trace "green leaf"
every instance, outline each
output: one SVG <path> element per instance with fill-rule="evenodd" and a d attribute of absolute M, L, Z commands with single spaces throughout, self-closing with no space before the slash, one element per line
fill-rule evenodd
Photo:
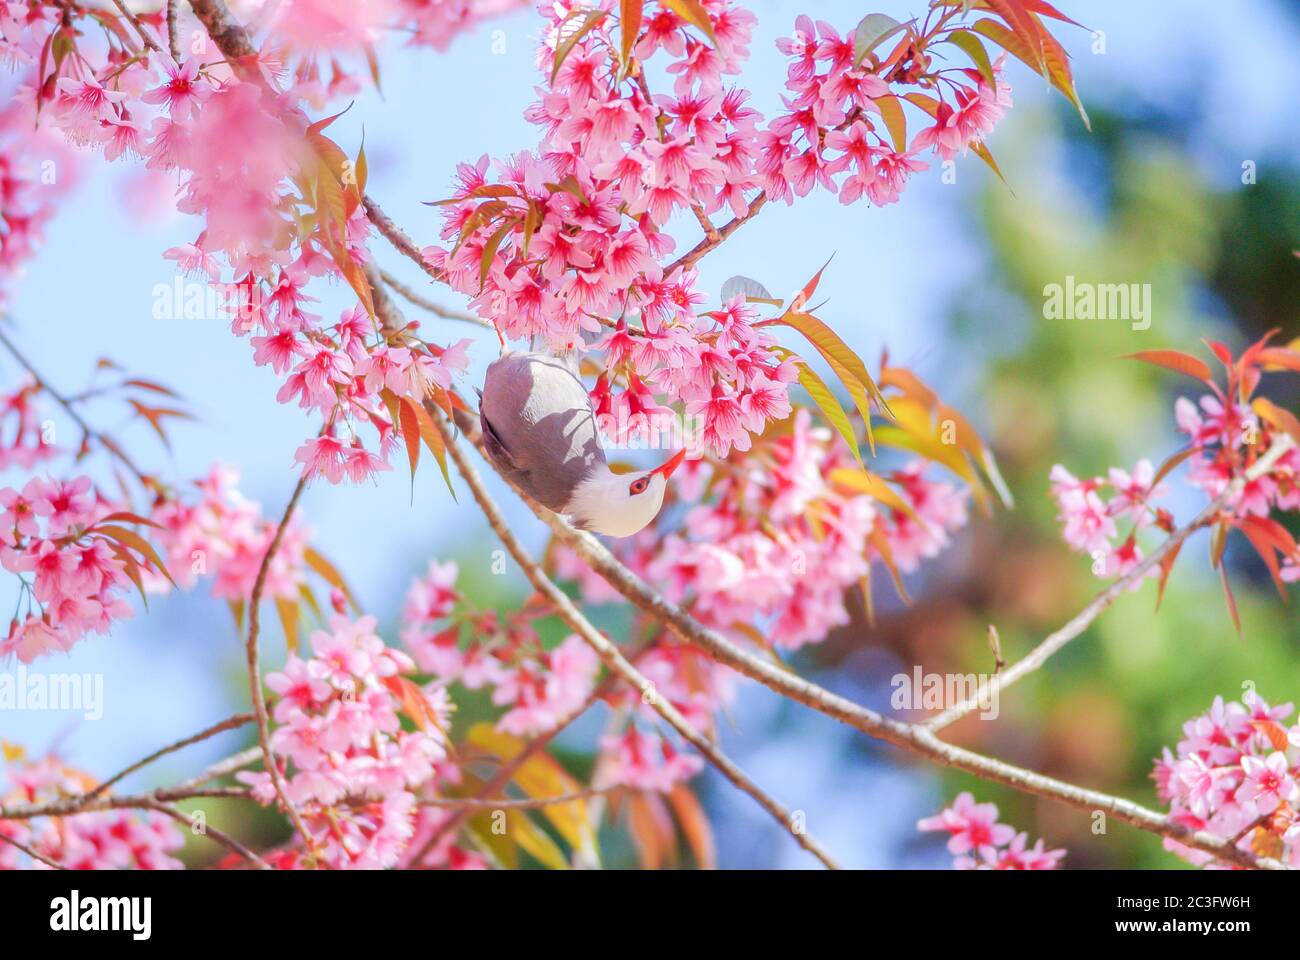
<path fill-rule="evenodd" d="M 851 422 L 836 398 L 826 384 L 802 359 L 799 368 L 798 381 L 810 395 L 825 417 L 845 441 L 860 465 L 863 463 Z"/>
<path fill-rule="evenodd" d="M 607 11 L 588 9 L 572 11 L 558 27 L 558 39 L 550 81 L 553 85 L 565 60 L 577 43 L 599 23 L 607 15 Z M 570 20 L 581 20 L 579 24 L 571 25 Z"/>
<path fill-rule="evenodd" d="M 875 47 L 885 40 L 905 29 L 905 25 L 884 14 L 874 13 L 864 17 L 856 27 L 854 35 L 854 66 L 860 66 Z"/>
<path fill-rule="evenodd" d="M 982 42 L 976 35 L 966 30 L 954 30 L 947 37 L 948 41 L 952 43 L 967 54 L 986 82 L 991 87 L 996 87 L 996 82 L 994 72 L 987 51 Z"/>

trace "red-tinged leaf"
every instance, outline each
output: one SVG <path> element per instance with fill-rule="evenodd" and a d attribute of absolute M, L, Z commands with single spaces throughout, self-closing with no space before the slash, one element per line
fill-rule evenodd
<path fill-rule="evenodd" d="M 1283 347 L 1273 347 L 1264 349 L 1259 352 L 1258 359 L 1265 369 L 1271 372 L 1282 370 L 1289 370 L 1295 372 L 1300 372 L 1300 350 Z"/>
<path fill-rule="evenodd" d="M 161 558 L 153 546 L 143 537 L 134 531 L 123 527 L 112 525 L 98 525 L 93 532 L 108 537 L 134 550 L 149 561 L 153 567 L 175 586 L 175 582 L 172 578 Z"/>
<path fill-rule="evenodd" d="M 1244 529 L 1248 528 L 1256 532 L 1263 540 L 1271 545 L 1280 553 L 1286 557 L 1297 553 L 1297 542 L 1290 532 L 1278 522 L 1269 517 L 1248 516 L 1238 520 L 1237 524 Z"/>
<path fill-rule="evenodd" d="M 716 858 L 712 830 L 706 814 L 698 799 L 685 783 L 677 783 L 668 796 L 669 801 L 697 864 L 701 869 L 711 870 L 716 868 Z"/>
<path fill-rule="evenodd" d="M 1244 639 L 1238 607 L 1228 577 L 1226 566 L 1220 566 L 1219 570 L 1222 585 L 1228 610 L 1239 639 Z"/>
<path fill-rule="evenodd" d="M 381 82 L 380 67 L 379 60 L 374 47 L 370 42 L 364 43 L 364 50 L 370 75 L 377 91 L 382 98 L 383 94 Z"/>
<path fill-rule="evenodd" d="M 1267 738 L 1275 751 L 1286 752 L 1290 746 L 1286 729 L 1274 720 L 1270 719 L 1255 719 L 1250 723 L 1256 730 Z"/>
<path fill-rule="evenodd" d="M 673 840 L 672 825 L 658 797 L 650 792 L 633 793 L 627 797 L 627 804 L 629 823 L 629 834 L 637 851 L 641 868 L 648 870 L 657 870 L 666 865 L 670 859 Z"/>
<path fill-rule="evenodd" d="M 1271 426 L 1288 434 L 1300 445 L 1300 420 L 1291 412 L 1280 407 L 1263 397 L 1259 397 L 1252 402 L 1251 406 L 1255 413 Z"/>
<path fill-rule="evenodd" d="M 424 731 L 435 730 L 447 737 L 449 732 L 443 728 L 440 718 L 420 686 L 404 676 L 396 675 L 386 677 L 382 680 L 388 688 L 401 702 L 403 711 L 419 729 Z"/>
<path fill-rule="evenodd" d="M 1275 552 L 1275 545 L 1268 536 L 1255 527 L 1240 521 L 1233 523 L 1247 539 L 1260 557 L 1268 570 L 1280 595 L 1286 600 L 1287 593 Z"/>
<path fill-rule="evenodd" d="M 1226 368 L 1230 371 L 1233 365 L 1233 358 L 1230 350 L 1225 345 L 1220 342 L 1205 338 L 1203 341 Z"/>
<path fill-rule="evenodd" d="M 278 597 L 275 600 L 276 609 L 284 633 L 287 651 L 291 655 L 296 655 L 299 649 L 299 607 L 296 601 Z"/>
<path fill-rule="evenodd" d="M 1156 608 L 1158 613 L 1165 592 L 1168 580 L 1182 547 L 1184 541 L 1180 541 L 1162 557 L 1159 565 L 1160 570 Z"/>
<path fill-rule="evenodd" d="M 148 611 L 148 598 L 137 561 L 125 547 L 117 543 L 110 543 L 110 548 L 118 561 L 122 563 L 125 572 L 137 589 L 141 598 L 144 609 Z"/>
<path fill-rule="evenodd" d="M 621 42 L 621 74 L 626 76 L 630 68 L 634 49 L 640 32 L 643 15 L 644 0 L 620 0 Z"/>
<path fill-rule="evenodd" d="M 607 15 L 607 11 L 586 8 L 572 11 L 558 27 L 557 42 L 550 79 L 550 84 L 554 83 L 563 64 L 578 42 L 598 24 Z"/>
<path fill-rule="evenodd" d="M 405 442 L 410 467 L 412 484 L 412 497 L 414 480 L 419 460 L 421 439 L 419 433 L 418 417 L 415 411 L 415 404 L 408 398 L 402 396 L 399 408 L 400 430 Z"/>
<path fill-rule="evenodd" d="M 789 310 L 795 312 L 801 311 L 815 292 L 820 282 L 821 277 L 833 258 L 833 254 L 826 262 L 792 299 Z"/>
<path fill-rule="evenodd" d="M 1044 64 L 1042 44 L 1042 32 L 1038 21 L 1026 10 L 1019 0 L 984 0 L 984 3 L 1004 20 L 1016 39 L 1020 41 L 1028 57 L 1021 57 L 1025 62 L 1043 76 L 1047 76 Z M 1013 51 L 1008 51 L 1020 56 Z"/>
<path fill-rule="evenodd" d="M 149 519 L 134 513 L 126 511 L 120 511 L 111 513 L 97 521 L 97 524 L 119 522 L 125 522 L 139 525 L 143 525 L 161 529 L 159 524 Z M 90 533 L 95 529 L 92 527 Z"/>
<path fill-rule="evenodd" d="M 907 501 L 881 478 L 867 471 L 850 468 L 835 468 L 830 472 L 829 479 L 831 483 L 854 493 L 865 495 L 907 516 L 918 523 L 925 525 L 916 514 L 911 504 Z"/>
<path fill-rule="evenodd" d="M 881 112 L 894 144 L 896 152 L 904 154 L 907 150 L 907 120 L 900 101 L 896 96 L 889 95 L 878 98 L 874 101 Z"/>
<path fill-rule="evenodd" d="M 1157 471 L 1151 483 L 1151 488 L 1155 488 L 1160 482 L 1182 463 L 1195 453 L 1197 448 L 1193 447 L 1188 447 L 1168 457 Z"/>
<path fill-rule="evenodd" d="M 160 384 L 151 381 L 140 379 L 128 379 L 123 382 L 123 386 L 130 386 L 162 394 L 175 399 L 180 399 L 180 395 L 173 390 Z"/>
<path fill-rule="evenodd" d="M 536 201 L 530 197 L 527 203 L 527 207 L 523 223 L 522 251 L 523 257 L 527 259 L 532 236 L 539 227 L 542 219 L 542 213 Z"/>
<path fill-rule="evenodd" d="M 715 47 L 717 43 L 713 30 L 712 20 L 700 0 L 661 0 L 661 5 L 669 9 L 705 34 Z"/>
<path fill-rule="evenodd" d="M 954 30 L 946 36 L 948 41 L 952 43 L 967 54 L 987 85 L 991 88 L 996 87 L 996 80 L 991 61 L 982 41 L 974 34 L 967 30 Z"/>
<path fill-rule="evenodd" d="M 416 414 L 420 436 L 438 464 L 448 489 L 455 501 L 457 499 L 451 482 L 447 462 L 447 453 L 442 435 L 437 429 L 429 412 L 422 406 L 418 404 L 412 404 Z"/>
<path fill-rule="evenodd" d="M 480 292 L 485 283 L 500 245 L 517 224 L 517 220 L 507 219 L 494 233 L 483 248 L 480 260 Z"/>
<path fill-rule="evenodd" d="M 911 600 L 893 557 L 891 548 L 881 526 L 874 525 L 868 537 L 868 541 L 875 549 L 890 574 L 896 590 L 903 601 L 910 605 Z"/>
<path fill-rule="evenodd" d="M 1028 10 L 1034 13 L 1064 22 L 1082 29 L 1087 29 L 1083 25 L 1072 19 L 1044 0 L 1020 0 L 1023 6 Z"/>
<path fill-rule="evenodd" d="M 227 600 L 237 632 L 242 633 L 244 620 L 245 608 L 245 601 L 241 599 L 237 600 Z"/>
<path fill-rule="evenodd" d="M 357 157 L 354 166 L 357 194 L 364 195 L 368 179 L 368 164 L 363 141 L 359 148 Z"/>
<path fill-rule="evenodd" d="M 860 66 L 879 44 L 905 29 L 906 25 L 885 14 L 873 13 L 864 17 L 857 25 L 854 32 L 854 67 Z"/>
<path fill-rule="evenodd" d="M 307 565 L 326 581 L 329 585 L 339 590 L 354 610 L 359 610 L 359 604 L 347 583 L 339 571 L 327 558 L 312 547 L 306 547 L 303 554 L 303 558 Z"/>
<path fill-rule="evenodd" d="M 1077 93 L 1069 62 L 1069 55 L 1058 41 L 1035 18 L 1039 31 L 1043 59 L 1049 76 L 1054 86 L 1061 91 L 1077 110 L 1086 130 L 1091 131 L 1090 119 Z"/>
<path fill-rule="evenodd" d="M 1127 355 L 1122 359 L 1134 359 L 1159 366 L 1188 375 L 1207 383 L 1212 382 L 1212 374 L 1208 365 L 1192 355 L 1177 350 L 1162 349 L 1142 351 Z"/>
<path fill-rule="evenodd" d="M 1228 528 L 1225 523 L 1219 523 L 1214 529 L 1211 536 L 1210 551 L 1212 567 L 1216 569 L 1220 567 L 1226 547 Z"/>

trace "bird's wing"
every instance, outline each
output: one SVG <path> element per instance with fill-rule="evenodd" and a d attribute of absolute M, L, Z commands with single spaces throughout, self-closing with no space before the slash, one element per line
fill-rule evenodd
<path fill-rule="evenodd" d="M 548 508 L 560 512 L 569 501 L 574 489 L 593 469 L 606 463 L 586 388 L 566 363 L 556 357 L 538 353 L 508 353 L 489 365 L 480 401 L 480 415 L 487 452 L 523 489 Z"/>

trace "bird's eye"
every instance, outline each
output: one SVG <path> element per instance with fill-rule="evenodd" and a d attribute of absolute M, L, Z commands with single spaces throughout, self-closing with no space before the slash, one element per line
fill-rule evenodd
<path fill-rule="evenodd" d="M 649 477 L 641 477 L 631 483 L 629 487 L 629 493 L 632 495 L 637 495 L 645 492 L 649 485 Z"/>

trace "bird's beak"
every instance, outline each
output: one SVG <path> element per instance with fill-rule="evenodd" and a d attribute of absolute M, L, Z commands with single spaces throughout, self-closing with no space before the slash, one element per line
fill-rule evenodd
<path fill-rule="evenodd" d="M 650 472 L 653 474 L 662 474 L 666 481 L 683 461 L 686 453 L 685 448 L 677 452 L 664 463 Z"/>

